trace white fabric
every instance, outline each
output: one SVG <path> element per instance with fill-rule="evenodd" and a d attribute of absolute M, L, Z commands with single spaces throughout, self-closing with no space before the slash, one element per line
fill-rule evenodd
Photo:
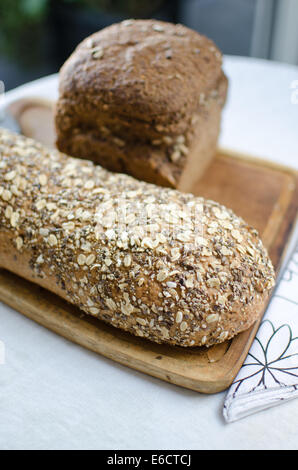
<path fill-rule="evenodd" d="M 278 284 L 251 348 L 243 365 L 229 390 L 225 401 L 224 416 L 227 422 L 231 422 L 267 408 L 283 403 L 288 400 L 298 397 L 298 242 Z"/>
<path fill-rule="evenodd" d="M 251 416 L 228 425 L 223 418 L 222 411 L 226 392 L 210 395 L 204 395 L 171 385 L 119 365 L 67 341 L 26 318 L 4 305 L 0 305 L 0 353 L 3 363 L 3 347 L 5 347 L 5 364 L 0 365 L 0 449 L 236 449 L 297 449 L 298 399 Z M 298 168 L 297 142 L 298 105 L 291 104 L 291 82 L 298 77 L 298 68 L 256 60 L 232 57 L 225 57 L 225 69 L 230 80 L 230 92 L 224 116 L 221 139 L 221 146 L 250 153 Z M 57 93 L 57 80 L 55 76 L 34 82 L 7 94 L 6 101 L 23 96 L 42 96 L 55 98 Z"/>

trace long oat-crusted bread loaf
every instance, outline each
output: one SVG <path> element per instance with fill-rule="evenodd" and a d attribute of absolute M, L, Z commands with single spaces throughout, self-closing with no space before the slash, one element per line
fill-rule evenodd
<path fill-rule="evenodd" d="M 59 96 L 56 111 L 57 148 L 78 158 L 89 158 L 109 170 L 129 174 L 141 180 L 188 191 L 203 173 L 214 155 L 220 126 L 221 111 L 226 98 L 227 80 L 222 70 L 222 55 L 211 40 L 184 26 L 152 20 L 127 20 L 97 32 L 82 42 L 62 67 L 60 73 Z"/>
<path fill-rule="evenodd" d="M 109 172 L 89 161 L 69 157 L 57 151 L 46 150 L 41 144 L 0 129 L 0 267 L 5 268 L 52 291 L 89 314 L 134 334 L 154 341 L 183 346 L 211 345 L 225 340 L 246 329 L 256 320 L 274 282 L 274 271 L 265 249 L 256 232 L 230 210 L 212 201 L 138 181 L 127 175 Z"/>

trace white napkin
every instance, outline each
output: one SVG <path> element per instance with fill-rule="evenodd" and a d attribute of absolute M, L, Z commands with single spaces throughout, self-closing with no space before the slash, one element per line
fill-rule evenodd
<path fill-rule="evenodd" d="M 224 418 L 228 422 L 232 422 L 259 411 L 282 403 L 298 396 L 298 242 L 288 261 L 280 279 L 246 359 L 226 396 L 223 411 Z"/>

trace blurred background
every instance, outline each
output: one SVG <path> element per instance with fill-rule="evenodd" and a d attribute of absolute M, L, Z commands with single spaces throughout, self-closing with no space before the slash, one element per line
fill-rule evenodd
<path fill-rule="evenodd" d="M 81 40 L 90 34 L 101 29 L 110 24 L 129 18 L 152 18 L 182 23 L 212 38 L 222 51 L 226 54 L 257 57 L 289 63 L 298 64 L 298 0 L 0 0 L 0 79 L 4 82 L 6 91 L 27 82 L 58 71 L 60 67 Z"/>

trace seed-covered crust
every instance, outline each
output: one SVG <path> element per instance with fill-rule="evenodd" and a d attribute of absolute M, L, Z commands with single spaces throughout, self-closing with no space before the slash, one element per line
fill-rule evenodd
<path fill-rule="evenodd" d="M 32 140 L 1 130 L 0 135 L 0 265 L 52 291 L 89 314 L 134 334 L 156 342 L 184 346 L 209 346 L 223 341 L 246 329 L 256 320 L 274 282 L 274 271 L 270 260 L 256 232 L 230 210 L 212 201 L 138 181 L 127 175 L 111 173 L 88 161 L 69 157 L 57 151 L 50 151 Z"/>
<path fill-rule="evenodd" d="M 196 151 L 198 160 L 209 160 L 217 141 L 221 111 L 226 98 L 227 80 L 222 70 L 222 55 L 211 40 L 184 26 L 152 20 L 129 20 L 111 26 L 92 35 L 81 43 L 60 70 L 59 95 L 56 110 L 57 145 L 60 150 L 79 157 L 91 159 L 108 169 L 128 173 L 140 179 L 177 188 L 190 152 Z M 208 147 L 192 149 L 196 134 L 206 134 L 205 121 L 212 127 Z"/>

